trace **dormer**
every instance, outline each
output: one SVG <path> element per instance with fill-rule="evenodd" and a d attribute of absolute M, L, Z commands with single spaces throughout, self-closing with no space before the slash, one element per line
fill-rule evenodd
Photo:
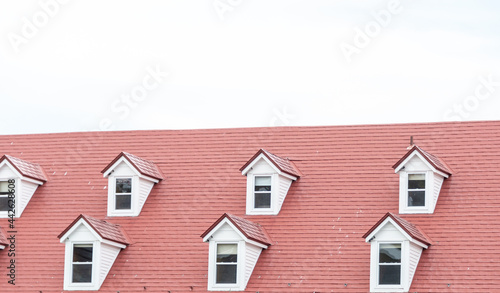
<path fill-rule="evenodd" d="M 140 213 L 154 185 L 163 179 L 162 173 L 155 163 L 125 152 L 121 152 L 106 168 L 102 170 L 103 176 L 108 178 L 108 216 L 138 216 Z"/>
<path fill-rule="evenodd" d="M 2 250 L 8 248 L 9 246 L 8 240 L 4 233 L 2 228 L 0 226 L 0 249 Z"/>
<path fill-rule="evenodd" d="M 280 211 L 289 189 L 292 183 L 300 177 L 300 173 L 293 163 L 287 158 L 283 158 L 273 154 L 261 148 L 240 170 L 247 178 L 246 214 L 251 215 L 277 215 Z"/>
<path fill-rule="evenodd" d="M 0 158 L 0 218 L 7 218 L 12 216 L 17 218 L 21 216 L 36 190 L 39 186 L 44 184 L 47 180 L 42 168 L 37 164 L 33 163 L 7 155 L 5 155 Z"/>
<path fill-rule="evenodd" d="M 120 226 L 82 214 L 75 219 L 58 237 L 61 243 L 65 243 L 64 282 L 64 290 L 77 290 L 94 291 L 99 290 L 107 275 L 121 250 L 130 244 L 125 233 Z"/>
<path fill-rule="evenodd" d="M 391 213 L 387 213 L 362 237 L 371 245 L 370 270 L 370 292 L 409 292 L 411 284 L 423 250 L 428 248 L 431 244 L 431 240 L 418 227 L 407 221 Z"/>
<path fill-rule="evenodd" d="M 399 214 L 431 214 L 434 212 L 444 179 L 448 178 L 452 173 L 450 168 L 442 160 L 414 145 L 393 167 L 400 177 Z"/>
<path fill-rule="evenodd" d="M 263 249 L 267 249 L 271 244 L 271 240 L 262 226 L 237 216 L 225 213 L 201 235 L 204 242 L 209 242 L 208 291 L 244 291 L 255 266 Z"/>

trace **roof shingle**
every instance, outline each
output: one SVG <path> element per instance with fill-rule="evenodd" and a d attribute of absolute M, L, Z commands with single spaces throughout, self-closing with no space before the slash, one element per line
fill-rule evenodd
<path fill-rule="evenodd" d="M 43 170 L 39 164 L 33 163 L 17 158 L 7 155 L 5 155 L 0 158 L 0 164 L 4 160 L 6 160 L 11 163 L 11 164 L 21 175 L 26 177 L 44 182 L 48 181 Z"/>
<path fill-rule="evenodd" d="M 154 162 L 147 160 L 141 158 L 132 154 L 126 152 L 122 152 L 101 171 L 101 173 L 104 173 L 114 164 L 122 157 L 126 158 L 137 170 L 140 174 L 159 180 L 163 180 L 163 176 L 160 170 Z"/>

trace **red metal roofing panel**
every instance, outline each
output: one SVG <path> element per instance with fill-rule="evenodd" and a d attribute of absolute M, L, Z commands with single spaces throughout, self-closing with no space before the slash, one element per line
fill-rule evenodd
<path fill-rule="evenodd" d="M 249 239 L 266 245 L 271 245 L 271 240 L 269 236 L 261 225 L 257 224 L 245 219 L 231 214 L 225 213 L 204 232 L 201 236 L 202 238 L 212 231 L 212 229 L 216 227 L 222 220 L 226 218 L 240 231 Z"/>
<path fill-rule="evenodd" d="M 136 168 L 138 172 L 142 174 L 159 180 L 163 180 L 163 176 L 160 170 L 154 162 L 146 160 L 132 154 L 125 152 L 121 152 L 118 156 L 101 171 L 101 173 L 104 173 L 115 163 L 123 156 Z"/>
<path fill-rule="evenodd" d="M 120 225 L 116 225 L 108 222 L 104 220 L 97 219 L 93 217 L 87 215 L 81 214 L 61 233 L 59 234 L 58 238 L 60 238 L 74 226 L 79 220 L 83 218 L 100 236 L 104 239 L 123 244 L 128 245 L 130 244 L 124 231 Z"/>
<path fill-rule="evenodd" d="M 431 245 L 431 241 L 428 236 L 416 226 L 408 221 L 392 213 L 388 212 L 372 227 L 361 237 L 364 238 L 368 237 L 380 224 L 381 224 L 389 217 L 393 219 L 400 227 L 414 239 L 419 241 L 427 245 Z"/>
<path fill-rule="evenodd" d="M 433 155 L 425 151 L 416 145 L 414 145 L 397 163 L 393 165 L 393 168 L 397 168 L 405 159 L 415 151 L 417 151 L 435 168 L 440 171 L 449 175 L 452 175 L 451 167 L 450 169 L 447 164 L 436 156 Z"/>
<path fill-rule="evenodd" d="M 4 160 L 9 161 L 14 168 L 23 176 L 44 182 L 48 181 L 42 169 L 39 164 L 29 162 L 24 160 L 7 155 L 5 155 L 0 158 L 0 163 Z"/>
<path fill-rule="evenodd" d="M 260 154 L 264 154 L 279 170 L 283 172 L 296 177 L 300 177 L 300 173 L 293 163 L 287 157 L 286 159 L 273 154 L 264 149 L 260 149 L 244 166 L 240 168 L 240 171 L 242 171 L 256 159 Z"/>
<path fill-rule="evenodd" d="M 427 123 L 416 124 L 185 130 L 121 131 L 20 135 L 0 135 L 0 153 L 39 163 L 50 177 L 50 181 L 37 189 L 16 225 L 16 264 L 16 286 L 8 285 L 6 273 L 0 273 L 0 292 L 25 293 L 40 292 L 49 293 L 62 292 L 64 280 L 64 247 L 56 238 L 80 213 L 121 225 L 133 242 L 117 258 L 98 293 L 135 292 L 207 292 L 208 248 L 198 237 L 224 213 L 239 215 L 254 223 L 259 223 L 272 237 L 272 245 L 260 256 L 244 292 L 369 292 L 370 268 L 370 247 L 361 236 L 388 211 L 396 215 L 399 208 L 399 177 L 390 166 L 402 156 L 397 154 L 406 148 L 409 134 L 419 137 L 419 143 L 453 167 L 453 176 L 444 181 L 434 215 L 403 215 L 404 219 L 423 230 L 433 242 L 432 248 L 423 253 L 415 273 L 410 292 L 496 292 L 500 286 L 500 246 L 495 244 L 500 241 L 499 188 L 498 169 L 500 165 L 500 121 L 479 122 Z M 107 217 L 107 181 L 99 171 L 124 149 L 135 154 L 148 154 L 163 171 L 168 171 L 169 178 L 154 186 L 139 217 Z M 238 170 L 250 154 L 263 147 L 291 157 L 303 175 L 291 186 L 278 216 L 246 216 L 246 179 Z M 5 251 L 0 253 L 0 264 L 6 264 L 10 259 Z M 8 219 L 1 218 L 0 227 L 8 227 Z"/>

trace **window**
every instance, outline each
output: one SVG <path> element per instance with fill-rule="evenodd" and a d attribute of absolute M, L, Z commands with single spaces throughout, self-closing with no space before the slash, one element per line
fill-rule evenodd
<path fill-rule="evenodd" d="M 216 267 L 216 284 L 237 284 L 237 258 L 238 244 L 217 244 Z"/>
<path fill-rule="evenodd" d="M 72 265 L 72 283 L 91 283 L 92 281 L 93 252 L 93 244 L 73 244 Z"/>
<path fill-rule="evenodd" d="M 132 178 L 116 178 L 115 185 L 115 209 L 118 210 L 130 210 L 132 207 Z"/>
<path fill-rule="evenodd" d="M 401 243 L 380 243 L 379 245 L 378 284 L 381 285 L 401 285 Z"/>
<path fill-rule="evenodd" d="M 425 207 L 425 178 L 426 174 L 408 174 L 408 207 Z"/>
<path fill-rule="evenodd" d="M 255 177 L 254 196 L 254 208 L 271 208 L 271 176 L 257 176 Z"/>
<path fill-rule="evenodd" d="M 9 209 L 9 193 L 8 182 L 6 181 L 0 181 L 0 212 L 7 212 Z"/>

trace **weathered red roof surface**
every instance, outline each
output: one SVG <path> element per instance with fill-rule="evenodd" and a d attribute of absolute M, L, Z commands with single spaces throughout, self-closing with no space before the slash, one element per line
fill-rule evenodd
<path fill-rule="evenodd" d="M 240 168 L 240 171 L 242 171 L 256 159 L 260 154 L 264 154 L 279 170 L 283 172 L 296 177 L 300 177 L 300 173 L 292 162 L 287 158 L 283 158 L 273 154 L 268 151 L 264 149 L 260 149 L 254 156 Z"/>
<path fill-rule="evenodd" d="M 49 177 L 47 183 L 38 188 L 20 218 L 16 220 L 16 286 L 9 285 L 5 267 L 10 259 L 5 250 L 0 252 L 0 292 L 47 293 L 63 292 L 64 246 L 57 237 L 78 215 L 85 214 L 120 225 L 132 241 L 118 256 L 99 292 L 103 293 L 130 292 L 207 292 L 208 246 L 199 236 L 223 214 L 229 213 L 261 225 L 272 239 L 272 245 L 260 255 L 245 292 L 369 292 L 370 261 L 370 246 L 361 236 L 372 227 L 389 211 L 397 216 L 399 208 L 399 175 L 390 167 L 407 152 L 408 139 L 412 134 L 426 151 L 437 155 L 453 169 L 453 175 L 444 181 L 434 215 L 400 215 L 406 220 L 419 227 L 432 239 L 432 245 L 423 252 L 409 292 L 497 292 L 500 287 L 500 212 L 500 121 L 486 122 L 467 122 L 319 127 L 289 127 L 198 130 L 96 132 L 0 136 L 0 154 L 10 154 L 41 165 Z M 246 216 L 246 178 L 238 170 L 255 151 L 263 147 L 293 159 L 302 176 L 292 184 L 278 216 Z M 123 150 L 154 161 L 167 178 L 154 186 L 139 217 L 107 217 L 107 179 L 99 172 L 119 153 Z M 0 219 L 0 227 L 7 227 L 8 219 Z"/>
<path fill-rule="evenodd" d="M 389 217 L 393 219 L 396 223 L 399 226 L 412 238 L 421 242 L 427 245 L 431 245 L 431 239 L 422 231 L 418 227 L 404 219 L 390 212 L 388 212 L 369 230 L 361 238 L 366 238 L 381 224 Z"/>
<path fill-rule="evenodd" d="M 416 150 L 417 151 L 435 168 L 440 171 L 449 175 L 452 175 L 452 171 L 446 163 L 436 156 L 425 151 L 421 148 L 416 145 L 414 145 L 397 163 L 393 165 L 393 168 L 397 168 L 402 162 Z"/>
<path fill-rule="evenodd" d="M 231 223 L 235 225 L 235 227 L 241 231 L 243 235 L 249 239 L 266 245 L 271 245 L 271 239 L 262 226 L 258 224 L 237 216 L 225 213 L 201 235 L 202 238 L 211 232 L 213 228 L 215 228 L 223 219 L 227 218 Z"/>
<path fill-rule="evenodd" d="M 5 235 L 3 230 L 1 226 L 0 229 L 0 245 L 7 246 L 8 246 L 8 243 L 6 235 Z"/>
<path fill-rule="evenodd" d="M 122 152 L 102 170 L 101 173 L 104 173 L 114 164 L 122 157 L 126 158 L 137 170 L 138 172 L 142 174 L 159 180 L 163 180 L 163 176 L 160 170 L 154 162 L 146 160 L 132 154 L 126 152 Z"/>
<path fill-rule="evenodd" d="M 6 160 L 11 163 L 12 166 L 22 175 L 26 177 L 44 182 L 48 181 L 42 169 L 39 164 L 33 163 L 17 158 L 8 155 L 4 155 L 0 158 L 0 162 Z"/>
<path fill-rule="evenodd" d="M 130 244 L 125 232 L 120 225 L 113 224 L 104 220 L 100 220 L 90 216 L 81 214 L 62 232 L 59 234 L 58 238 L 63 237 L 80 219 L 84 219 L 93 229 L 100 236 L 104 239 L 123 244 L 128 245 Z"/>

